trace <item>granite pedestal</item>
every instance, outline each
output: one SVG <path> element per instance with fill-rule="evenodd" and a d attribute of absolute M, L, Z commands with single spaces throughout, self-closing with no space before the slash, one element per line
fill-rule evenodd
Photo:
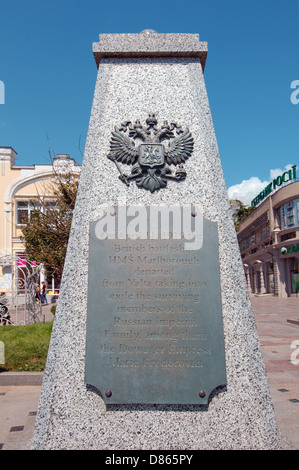
<path fill-rule="evenodd" d="M 103 34 L 94 46 L 94 54 L 98 68 L 98 72 L 78 194 L 51 341 L 36 424 L 33 449 L 92 449 L 121 450 L 186 449 L 276 449 L 279 445 L 275 420 L 265 369 L 247 288 L 229 203 L 203 75 L 208 45 L 195 34 L 159 34 L 152 31 L 138 34 Z M 170 205 L 176 203 L 184 205 L 196 204 L 205 218 L 218 224 L 220 276 L 227 382 L 225 388 L 214 394 L 208 405 L 152 404 L 106 405 L 97 392 L 85 384 L 86 319 L 88 288 L 89 224 L 103 216 L 105 209 L 115 205 Z M 137 187 L 134 181 L 128 186 L 121 181 L 116 167 L 109 159 L 111 132 L 125 120 L 144 122 L 150 113 L 154 113 L 159 123 L 174 121 L 189 129 L 194 139 L 193 154 L 184 165 L 187 175 L 184 181 L 168 181 L 167 187 L 153 192 Z M 234 146 L 234 133 L 231 129 L 231 141 Z"/>

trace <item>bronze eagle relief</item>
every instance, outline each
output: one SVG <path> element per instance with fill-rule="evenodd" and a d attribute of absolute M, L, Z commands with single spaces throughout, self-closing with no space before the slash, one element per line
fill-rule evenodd
<path fill-rule="evenodd" d="M 120 174 L 119 177 L 128 187 L 131 181 L 135 181 L 138 187 L 148 190 L 152 193 L 166 187 L 168 180 L 180 181 L 185 180 L 187 175 L 185 170 L 183 164 L 192 155 L 194 143 L 193 138 L 187 127 L 185 131 L 178 124 L 165 121 L 161 127 L 157 127 L 157 120 L 154 114 L 150 114 L 146 120 L 146 126 L 142 126 L 140 121 L 136 121 L 133 125 L 131 121 L 123 122 L 120 127 L 116 127 L 112 133 L 110 144 L 110 151 L 107 157 L 114 162 Z M 120 164 L 124 164 L 131 165 L 131 174 L 127 175 L 123 173 Z M 176 167 L 174 171 L 171 167 L 172 164 Z"/>

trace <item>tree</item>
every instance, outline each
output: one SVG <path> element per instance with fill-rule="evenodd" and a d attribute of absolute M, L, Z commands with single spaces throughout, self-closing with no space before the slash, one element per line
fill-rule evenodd
<path fill-rule="evenodd" d="M 23 236 L 21 237 L 25 245 L 25 251 L 28 258 L 32 261 L 43 263 L 48 277 L 54 275 L 57 281 L 60 282 L 62 275 L 64 263 L 75 204 L 78 187 L 78 179 L 71 174 L 64 174 L 62 175 L 56 175 L 55 181 L 52 182 L 54 189 L 50 192 L 54 195 L 52 198 L 39 196 L 31 201 L 33 209 L 26 224 L 22 229 Z"/>
<path fill-rule="evenodd" d="M 241 201 L 236 199 L 237 200 L 230 200 L 230 205 L 232 210 L 232 214 L 234 221 L 236 231 L 239 231 L 240 226 L 239 228 L 241 222 L 245 220 L 251 213 L 254 209 L 252 207 L 244 205 Z"/>

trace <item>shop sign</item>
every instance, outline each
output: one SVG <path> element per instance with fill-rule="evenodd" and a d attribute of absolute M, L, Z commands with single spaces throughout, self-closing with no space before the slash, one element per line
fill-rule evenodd
<path fill-rule="evenodd" d="M 283 254 L 299 252 L 299 245 L 293 245 L 295 246 L 291 246 L 287 248 L 283 247 L 281 250 L 281 254 Z"/>
<path fill-rule="evenodd" d="M 297 165 L 293 165 L 291 169 L 286 171 L 281 175 L 276 178 L 263 189 L 251 202 L 251 207 L 254 207 L 266 197 L 274 190 L 278 187 L 285 183 L 289 182 L 296 178 L 296 171 Z"/>

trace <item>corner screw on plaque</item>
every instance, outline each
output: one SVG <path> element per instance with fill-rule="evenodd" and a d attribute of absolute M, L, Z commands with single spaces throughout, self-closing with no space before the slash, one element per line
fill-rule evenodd
<path fill-rule="evenodd" d="M 108 398 L 112 396 L 112 394 L 111 390 L 107 390 L 105 393 L 106 397 L 108 397 Z"/>
<path fill-rule="evenodd" d="M 204 398 L 206 394 L 205 393 L 202 389 L 199 393 L 199 396 L 202 398 Z"/>
<path fill-rule="evenodd" d="M 191 214 L 192 217 L 196 217 L 197 213 L 193 211 Z"/>

